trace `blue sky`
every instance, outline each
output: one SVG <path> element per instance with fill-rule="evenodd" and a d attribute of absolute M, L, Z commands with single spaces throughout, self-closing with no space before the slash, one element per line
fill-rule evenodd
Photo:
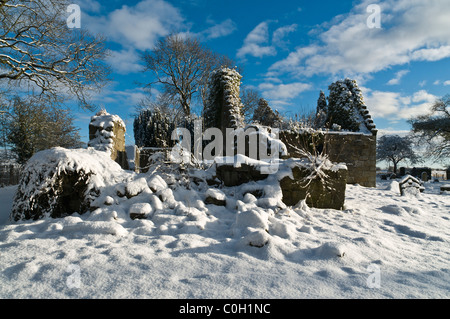
<path fill-rule="evenodd" d="M 144 50 L 151 50 L 155 42 L 171 32 L 179 32 L 197 37 L 212 50 L 232 57 L 243 70 L 243 85 L 256 89 L 267 99 L 272 107 L 288 115 L 307 112 L 315 108 L 320 89 L 328 93 L 328 85 L 337 80 L 349 77 L 357 80 L 376 125 L 381 133 L 404 133 L 410 129 L 407 120 L 412 116 L 427 113 L 430 104 L 438 98 L 450 92 L 450 0 L 325 1 L 211 0 L 138 0 L 130 1 L 72 0 L 81 7 L 81 26 L 95 33 L 103 33 L 108 39 L 113 81 L 104 91 L 94 97 L 95 102 L 123 118 L 127 125 L 127 144 L 133 143 L 132 116 L 135 106 L 145 93 L 135 82 L 149 82 L 152 76 L 140 72 L 142 68 L 139 56 Z M 83 140 L 87 141 L 87 129 L 91 113 L 77 109 L 77 124 L 82 130 Z M 376 12 L 368 9 L 372 4 L 378 5 L 381 28 L 372 27 Z"/>

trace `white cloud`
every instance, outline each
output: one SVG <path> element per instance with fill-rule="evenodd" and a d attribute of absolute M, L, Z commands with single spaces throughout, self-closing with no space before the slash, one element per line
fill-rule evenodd
<path fill-rule="evenodd" d="M 82 12 L 93 12 L 97 13 L 100 12 L 102 6 L 101 5 L 98 1 L 94 0 L 77 0 L 76 3 L 77 4 L 79 5 Z"/>
<path fill-rule="evenodd" d="M 442 46 L 438 48 L 425 49 L 421 49 L 414 52 L 413 52 L 411 56 L 412 60 L 421 61 L 437 61 L 446 58 L 450 56 L 450 46 Z"/>
<path fill-rule="evenodd" d="M 267 82 L 261 83 L 258 87 L 264 97 L 271 100 L 276 100 L 279 102 L 289 100 L 294 98 L 298 96 L 303 92 L 311 89 L 311 85 L 306 83 L 298 82 L 291 83 L 287 84 L 280 83 L 276 84 Z"/>
<path fill-rule="evenodd" d="M 398 130 L 394 128 L 390 127 L 388 128 L 382 129 L 378 129 L 378 133 L 377 134 L 378 138 L 384 135 L 397 135 L 403 137 L 407 136 L 412 132 L 409 130 Z"/>
<path fill-rule="evenodd" d="M 281 27 L 277 29 L 273 32 L 272 40 L 272 44 L 279 47 L 284 48 L 286 47 L 288 42 L 284 39 L 288 34 L 296 31 L 298 26 L 297 24 L 293 24 L 287 26 Z"/>
<path fill-rule="evenodd" d="M 274 47 L 269 45 L 263 45 L 269 42 L 269 35 L 268 22 L 264 21 L 257 25 L 247 36 L 244 41 L 244 45 L 238 50 L 237 55 L 239 58 L 243 58 L 247 55 L 250 55 L 254 57 L 262 57 L 267 55 L 270 56 L 276 55 L 276 51 Z"/>
<path fill-rule="evenodd" d="M 227 19 L 222 22 L 218 24 L 212 26 L 208 28 L 202 32 L 201 33 L 207 40 L 222 37 L 229 35 L 234 32 L 237 28 L 235 23 L 230 19 Z"/>
<path fill-rule="evenodd" d="M 430 106 L 435 102 L 438 97 L 423 90 L 418 91 L 411 95 L 403 95 L 397 92 L 373 91 L 367 88 L 361 88 L 365 98 L 365 102 L 373 118 L 383 118 L 390 121 L 407 120 L 413 117 L 420 115 L 428 114 L 430 110 Z"/>
<path fill-rule="evenodd" d="M 374 0 L 366 0 L 355 7 L 350 13 L 337 17 L 322 31 L 323 25 L 311 34 L 318 34 L 318 40 L 314 45 L 298 48 L 285 59 L 271 66 L 270 72 L 299 74 L 309 76 L 316 74 L 344 75 L 363 73 L 373 73 L 397 65 L 403 65 L 413 61 L 436 61 L 450 56 L 450 5 L 450 1 L 406 0 L 386 0 L 379 3 L 382 9 L 381 15 L 382 29 L 372 29 L 367 26 L 367 19 L 370 14 L 366 12 L 367 6 Z"/>
<path fill-rule="evenodd" d="M 116 104 L 121 105 L 125 107 L 133 108 L 143 99 L 149 96 L 148 92 L 146 92 L 144 88 L 141 87 L 129 89 L 121 89 L 117 87 L 119 83 L 117 82 L 112 82 L 100 92 L 92 96 L 92 100 L 97 104 L 104 106 L 108 109 L 108 104 Z M 152 94 L 158 92 L 152 89 Z"/>
<path fill-rule="evenodd" d="M 227 36 L 231 34 L 237 30 L 236 23 L 230 19 L 227 19 L 217 24 L 213 21 L 207 18 L 207 23 L 214 24 L 210 27 L 209 27 L 202 31 L 198 32 L 194 32 L 188 31 L 184 32 L 180 32 L 179 35 L 186 37 L 193 37 L 198 39 L 201 41 L 207 41 L 209 40 Z"/>
<path fill-rule="evenodd" d="M 127 49 L 116 51 L 110 51 L 110 55 L 106 60 L 111 66 L 114 71 L 120 74 L 135 73 L 141 71 L 143 67 L 139 62 L 140 57 L 137 51 L 131 48 Z"/>
<path fill-rule="evenodd" d="M 261 58 L 265 56 L 275 56 L 277 53 L 277 48 L 281 48 L 286 49 L 289 42 L 286 38 L 288 34 L 296 31 L 298 26 L 297 24 L 293 24 L 277 28 L 272 34 L 272 40 L 270 41 L 269 23 L 273 21 L 263 21 L 256 26 L 247 36 L 242 47 L 237 51 L 237 57 L 244 58 L 248 55 Z"/>
<path fill-rule="evenodd" d="M 443 82 L 444 86 L 450 86 L 450 80 L 446 80 L 448 81 Z"/>
<path fill-rule="evenodd" d="M 387 84 L 390 85 L 395 85 L 399 84 L 402 77 L 409 73 L 409 71 L 407 70 L 402 70 L 398 72 L 397 72 L 394 78 L 388 81 Z"/>
<path fill-rule="evenodd" d="M 166 1 L 160 0 L 142 0 L 134 6 L 123 5 L 122 7 L 111 12 L 106 16 L 95 16 L 83 15 L 89 29 L 99 33 L 105 34 L 109 39 L 125 46 L 130 46 L 140 50 L 151 49 L 159 37 L 168 35 L 170 33 L 178 30 L 183 26 L 184 20 L 179 10 Z"/>

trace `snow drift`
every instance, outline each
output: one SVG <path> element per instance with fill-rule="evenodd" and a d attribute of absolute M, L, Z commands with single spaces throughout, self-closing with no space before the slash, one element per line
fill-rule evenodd
<path fill-rule="evenodd" d="M 24 168 L 14 201 L 11 216 L 12 220 L 31 219 L 39 219 L 47 216 L 54 217 L 62 217 L 76 212 L 83 213 L 88 210 L 92 201 L 99 193 L 102 188 L 130 178 L 133 174 L 125 171 L 115 162 L 109 156 L 108 152 L 97 151 L 91 148 L 85 149 L 75 149 L 71 150 L 58 147 L 36 153 L 27 163 Z"/>

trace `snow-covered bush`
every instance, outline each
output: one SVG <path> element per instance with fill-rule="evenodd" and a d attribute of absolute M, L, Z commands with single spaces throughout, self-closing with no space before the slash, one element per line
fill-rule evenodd
<path fill-rule="evenodd" d="M 290 167 L 290 171 L 288 175 L 280 179 L 280 184 L 283 194 L 283 202 L 287 205 L 294 206 L 303 199 L 310 207 L 321 208 L 343 209 L 345 201 L 345 194 L 347 179 L 347 168 L 345 164 L 340 164 L 332 163 L 325 155 L 314 155 L 305 153 L 305 157 L 301 159 L 288 159 L 284 165 Z"/>
<path fill-rule="evenodd" d="M 125 180 L 133 174 L 123 171 L 120 165 L 113 161 L 106 152 L 97 151 L 92 148 L 70 150 L 58 147 L 36 153 L 27 163 L 23 170 L 10 217 L 13 220 L 32 219 L 36 220 L 45 217 L 62 217 L 77 212 L 81 214 L 88 210 L 91 202 L 99 193 L 102 188 Z"/>
<path fill-rule="evenodd" d="M 277 128 L 281 127 L 282 121 L 282 119 L 278 112 L 273 110 L 265 99 L 261 98 L 258 103 L 258 108 L 254 111 L 253 118 L 253 122 L 259 124 L 270 127 L 277 127 Z"/>

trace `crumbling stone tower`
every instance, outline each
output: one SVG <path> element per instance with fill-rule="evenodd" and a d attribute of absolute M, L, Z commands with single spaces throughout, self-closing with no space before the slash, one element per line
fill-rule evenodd
<path fill-rule="evenodd" d="M 213 72 L 210 78 L 209 89 L 206 106 L 205 105 L 204 116 L 205 128 L 215 127 L 221 129 L 224 133 L 226 128 L 239 128 L 244 126 L 241 111 L 243 106 L 240 99 L 240 86 L 242 76 L 234 69 L 222 68 Z"/>

